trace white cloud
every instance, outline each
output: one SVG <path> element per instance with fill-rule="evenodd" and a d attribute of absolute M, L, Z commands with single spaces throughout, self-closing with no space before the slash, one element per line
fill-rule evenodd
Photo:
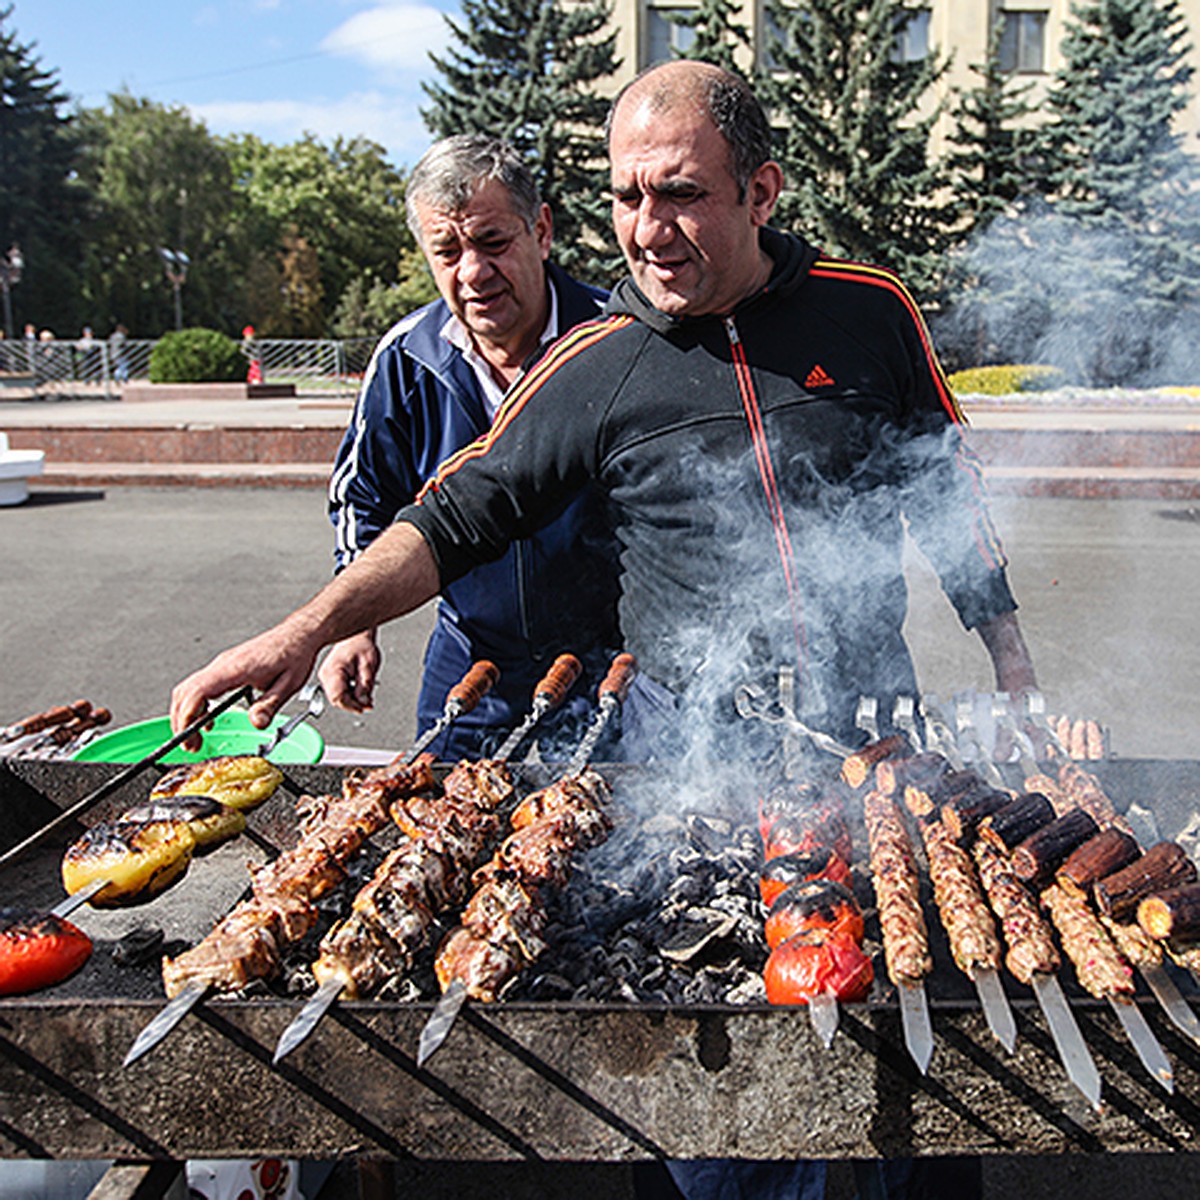
<path fill-rule="evenodd" d="M 430 5 L 403 3 L 380 4 L 355 14 L 325 37 L 321 43 L 321 49 L 359 62 L 374 69 L 393 70 L 428 69 L 428 52 L 442 50 L 446 43 L 448 30 L 441 11 Z"/>
<path fill-rule="evenodd" d="M 251 131 L 265 140 L 282 144 L 296 141 L 306 132 L 329 144 L 338 136 L 349 138 L 361 135 L 383 146 L 393 164 L 400 167 L 412 166 L 433 140 L 421 119 L 418 110 L 421 98 L 369 91 L 332 99 L 307 98 L 302 100 L 224 101 L 189 105 L 190 111 L 215 134 L 233 134 Z"/>

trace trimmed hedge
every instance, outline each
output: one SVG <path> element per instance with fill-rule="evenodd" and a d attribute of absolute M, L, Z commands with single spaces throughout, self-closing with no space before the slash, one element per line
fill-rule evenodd
<path fill-rule="evenodd" d="M 967 369 L 954 373 L 947 378 L 955 393 L 963 394 L 1005 395 L 1026 392 L 1047 391 L 1062 385 L 1066 381 L 1062 369 L 1050 366 L 1008 364 L 987 366 Z"/>
<path fill-rule="evenodd" d="M 154 347 L 149 361 L 149 378 L 152 383 L 240 382 L 246 380 L 248 365 L 238 342 L 219 331 L 203 328 L 190 328 L 165 334 Z"/>

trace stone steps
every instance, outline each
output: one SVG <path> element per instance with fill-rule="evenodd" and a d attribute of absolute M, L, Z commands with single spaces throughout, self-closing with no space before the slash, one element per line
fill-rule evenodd
<path fill-rule="evenodd" d="M 45 451 L 45 473 L 34 487 L 117 485 L 323 487 L 349 414 L 349 405 L 290 407 L 268 415 L 260 402 L 224 412 L 211 406 L 160 406 L 152 419 L 138 419 L 139 406 L 118 405 L 90 412 L 86 421 L 66 409 L 50 411 L 23 410 L 21 422 L 7 423 L 12 448 Z M 983 462 L 991 490 L 999 494 L 1087 497 L 1200 498 L 1200 406 L 1168 411 L 1132 408 L 1113 411 L 988 408 L 970 413 L 970 442 Z"/>

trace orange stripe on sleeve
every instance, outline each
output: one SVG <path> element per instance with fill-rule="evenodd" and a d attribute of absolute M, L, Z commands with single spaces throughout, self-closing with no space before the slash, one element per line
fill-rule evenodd
<path fill-rule="evenodd" d="M 531 370 L 514 384 L 506 396 L 489 430 L 478 438 L 447 457 L 416 495 L 415 502 L 420 503 L 428 492 L 435 489 L 464 463 L 484 455 L 545 381 L 566 364 L 593 345 L 632 322 L 632 317 L 618 316 L 587 322 L 575 327 L 557 340 Z"/>

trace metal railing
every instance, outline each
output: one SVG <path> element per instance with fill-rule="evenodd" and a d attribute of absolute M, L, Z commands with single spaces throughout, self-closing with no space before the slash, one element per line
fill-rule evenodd
<path fill-rule="evenodd" d="M 0 399 L 119 399 L 124 383 L 149 381 L 149 362 L 156 340 L 115 339 L 69 340 L 60 339 L 0 341 Z M 252 347 L 263 383 L 294 385 L 297 394 L 354 397 L 376 342 L 372 339 L 319 340 L 257 339 Z M 246 374 L 250 376 L 251 362 L 248 353 Z"/>

